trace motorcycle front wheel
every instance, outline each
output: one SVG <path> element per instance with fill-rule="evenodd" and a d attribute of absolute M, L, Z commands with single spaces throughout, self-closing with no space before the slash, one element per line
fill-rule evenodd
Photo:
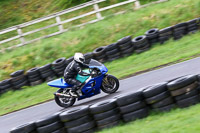
<path fill-rule="evenodd" d="M 71 106 L 75 103 L 76 99 L 77 98 L 71 97 L 56 96 L 55 94 L 54 98 L 56 103 L 60 106 L 66 108 Z M 66 92 L 61 89 L 60 88 L 57 92 L 57 93 L 61 93 L 65 94 L 68 92 Z"/>
<path fill-rule="evenodd" d="M 117 91 L 119 87 L 119 81 L 115 76 L 111 75 L 106 75 L 102 82 L 101 89 L 102 91 L 109 94 L 113 93 Z"/>

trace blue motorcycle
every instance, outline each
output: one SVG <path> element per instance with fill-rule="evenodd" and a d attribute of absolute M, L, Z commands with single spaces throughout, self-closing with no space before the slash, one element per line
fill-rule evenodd
<path fill-rule="evenodd" d="M 54 94 L 55 101 L 59 106 L 64 107 L 69 107 L 73 105 L 75 103 L 76 99 L 80 100 L 96 95 L 101 93 L 101 90 L 106 93 L 110 94 L 115 92 L 118 90 L 119 86 L 119 80 L 115 77 L 111 75 L 107 74 L 108 70 L 104 65 L 99 62 L 95 60 L 91 59 L 88 64 L 89 65 L 89 69 L 83 70 L 85 72 L 90 73 L 90 76 L 82 76 L 78 74 L 76 77 L 76 79 L 85 84 L 80 88 L 82 89 L 77 90 L 78 97 L 76 97 L 72 96 L 70 92 L 73 85 L 67 84 L 62 78 L 46 83 L 50 86 L 60 88 Z"/>

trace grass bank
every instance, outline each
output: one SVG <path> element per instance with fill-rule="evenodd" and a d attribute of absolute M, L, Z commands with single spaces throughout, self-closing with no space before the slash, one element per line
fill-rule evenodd
<path fill-rule="evenodd" d="M 104 64 L 108 67 L 109 73 L 110 74 L 112 74 L 119 78 L 123 78 L 136 72 L 148 69 L 164 64 L 176 61 L 182 59 L 186 60 L 192 58 L 191 56 L 196 55 L 200 53 L 200 49 L 197 48 L 200 46 L 200 32 L 197 32 L 199 33 L 189 35 L 185 37 L 180 40 L 176 41 L 171 40 L 162 45 L 158 44 L 154 45 L 151 50 L 145 52 L 138 55 L 134 54 L 128 57 L 119 59 L 112 62 L 106 63 Z M 26 87 L 22 90 L 13 92 L 13 91 L 8 92 L 0 96 L 0 115 L 26 107 L 39 103 L 46 101 L 53 98 L 53 92 L 57 90 L 56 89 L 49 87 L 44 83 L 44 84 L 33 87 Z"/>
<path fill-rule="evenodd" d="M 84 53 L 93 51 L 96 48 L 103 45 L 107 45 L 111 43 L 115 42 L 119 39 L 127 35 L 133 35 L 133 37 L 144 34 L 144 32 L 152 28 L 162 28 L 182 22 L 192 19 L 199 16 L 200 8 L 200 2 L 195 0 L 171 0 L 171 1 L 147 7 L 134 12 L 131 11 L 125 14 L 116 16 L 110 18 L 94 24 L 89 25 L 81 29 L 73 29 L 63 34 L 46 39 L 41 40 L 23 47 L 18 48 L 12 51 L 8 51 L 4 54 L 0 54 L 0 80 L 4 79 L 9 77 L 9 74 L 17 70 L 22 69 L 27 70 L 36 66 L 41 66 L 51 62 L 58 58 L 63 57 L 68 57 L 72 56 L 75 52 L 79 51 Z M 139 54 L 136 58 L 140 58 Z"/>
<path fill-rule="evenodd" d="M 199 124 L 200 120 L 200 114 L 199 110 L 200 108 L 200 104 L 187 108 L 183 109 L 175 109 L 169 112 L 163 113 L 155 113 L 155 112 L 151 114 L 146 118 L 139 120 L 134 121 L 127 124 L 122 124 L 113 128 L 104 130 L 98 133 L 102 133 L 149 133 L 199 133 L 200 128 Z"/>

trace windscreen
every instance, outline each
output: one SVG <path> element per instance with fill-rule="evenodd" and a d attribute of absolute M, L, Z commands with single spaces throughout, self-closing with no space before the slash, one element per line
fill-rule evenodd
<path fill-rule="evenodd" d="M 93 59 L 91 59 L 88 64 L 90 66 L 102 66 L 103 64 Z"/>

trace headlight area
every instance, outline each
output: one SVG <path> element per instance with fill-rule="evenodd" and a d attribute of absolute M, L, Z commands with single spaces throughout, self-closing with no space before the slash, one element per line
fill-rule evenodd
<path fill-rule="evenodd" d="M 90 70 L 92 77 L 96 77 L 100 75 L 101 75 L 101 71 L 97 68 L 93 68 Z"/>

